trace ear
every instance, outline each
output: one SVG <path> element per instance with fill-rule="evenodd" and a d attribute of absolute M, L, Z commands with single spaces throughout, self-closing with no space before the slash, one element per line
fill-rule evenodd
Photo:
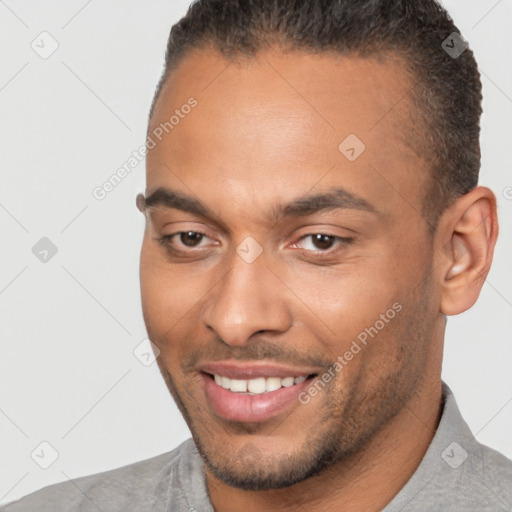
<path fill-rule="evenodd" d="M 493 192 L 486 187 L 479 186 L 460 198 L 442 214 L 440 221 L 437 236 L 443 250 L 439 253 L 438 268 L 440 279 L 440 311 L 446 315 L 455 315 L 463 312 L 472 307 L 477 300 L 491 265 L 498 232 L 498 225 L 496 203 L 496 198 Z"/>
<path fill-rule="evenodd" d="M 141 193 L 139 193 L 136 197 L 136 205 L 140 212 L 141 211 L 143 214 L 145 211 L 145 198 L 143 194 Z"/>

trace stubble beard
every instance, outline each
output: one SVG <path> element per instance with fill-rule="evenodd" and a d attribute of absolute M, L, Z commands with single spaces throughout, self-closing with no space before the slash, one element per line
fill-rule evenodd
<path fill-rule="evenodd" d="M 206 407 L 201 407 L 193 395 L 177 386 L 167 368 L 159 361 L 160 370 L 169 389 L 189 428 L 198 451 L 208 470 L 219 480 L 227 485 L 249 491 L 279 489 L 292 486 L 322 473 L 338 464 L 349 467 L 361 457 L 368 442 L 398 414 L 415 394 L 426 367 L 429 341 L 433 331 L 433 319 L 428 310 L 428 296 L 429 278 L 418 287 L 419 291 L 403 309 L 401 318 L 392 335 L 398 342 L 396 353 L 396 367 L 391 371 L 375 378 L 378 383 L 362 391 L 363 374 L 350 383 L 350 389 L 336 390 L 336 378 L 314 398 L 324 400 L 321 417 L 315 415 L 311 425 L 294 425 L 290 430 L 290 446 L 293 442 L 293 430 L 297 428 L 307 431 L 300 446 L 292 446 L 283 453 L 277 453 L 267 449 L 265 455 L 257 443 L 250 440 L 237 449 L 230 449 L 230 445 L 215 432 L 219 429 L 215 419 L 205 418 L 210 414 Z M 261 425 L 230 422 L 221 433 L 228 431 L 235 437 L 240 434 L 257 436 L 262 429 Z M 201 413 L 196 423 L 189 408 Z M 268 435 L 268 443 L 272 443 L 272 435 Z"/>

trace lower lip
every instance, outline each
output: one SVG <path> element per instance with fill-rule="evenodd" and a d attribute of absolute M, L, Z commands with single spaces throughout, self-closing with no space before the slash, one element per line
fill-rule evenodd
<path fill-rule="evenodd" d="M 255 395 L 251 395 L 232 392 L 216 384 L 213 378 L 208 374 L 202 372 L 201 376 L 203 380 L 207 397 L 215 413 L 225 419 L 234 421 L 245 422 L 262 422 L 273 417 L 294 404 L 300 405 L 298 398 L 301 392 L 311 385 L 312 378 L 309 378 L 302 382 L 288 387 L 282 387 L 277 390 L 265 393 Z"/>

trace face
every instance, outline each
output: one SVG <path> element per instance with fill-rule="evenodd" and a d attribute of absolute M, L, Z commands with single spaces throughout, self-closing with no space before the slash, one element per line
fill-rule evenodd
<path fill-rule="evenodd" d="M 408 400 L 418 394 L 433 363 L 432 347 L 438 314 L 435 283 L 432 277 L 432 242 L 420 210 L 428 179 L 428 165 L 406 145 L 409 81 L 398 62 L 349 57 L 268 51 L 245 63 L 229 63 L 212 50 L 198 50 L 188 55 L 171 75 L 156 106 L 149 133 L 159 133 L 147 155 L 146 223 L 140 270 L 143 311 L 149 337 L 160 350 L 159 365 L 210 473 L 225 483 L 245 489 L 275 489 L 297 483 L 361 451 L 368 441 L 400 414 Z M 165 134 L 160 127 L 174 114 L 180 118 Z"/>

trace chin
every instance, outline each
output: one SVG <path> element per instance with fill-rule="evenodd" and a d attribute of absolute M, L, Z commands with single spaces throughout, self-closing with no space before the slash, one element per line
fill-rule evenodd
<path fill-rule="evenodd" d="M 341 441 L 331 432 L 324 432 L 321 436 L 304 441 L 303 445 L 289 450 L 282 448 L 281 452 L 271 446 L 272 435 L 260 441 L 266 445 L 262 447 L 254 441 L 247 441 L 239 446 L 235 443 L 228 444 L 229 448 L 218 449 L 219 444 L 206 447 L 194 432 L 194 441 L 203 460 L 210 473 L 226 485 L 248 491 L 279 489 L 292 486 L 321 473 L 332 465 L 349 456 L 353 449 L 345 450 Z M 290 436 L 291 443 L 295 437 L 292 432 Z"/>

